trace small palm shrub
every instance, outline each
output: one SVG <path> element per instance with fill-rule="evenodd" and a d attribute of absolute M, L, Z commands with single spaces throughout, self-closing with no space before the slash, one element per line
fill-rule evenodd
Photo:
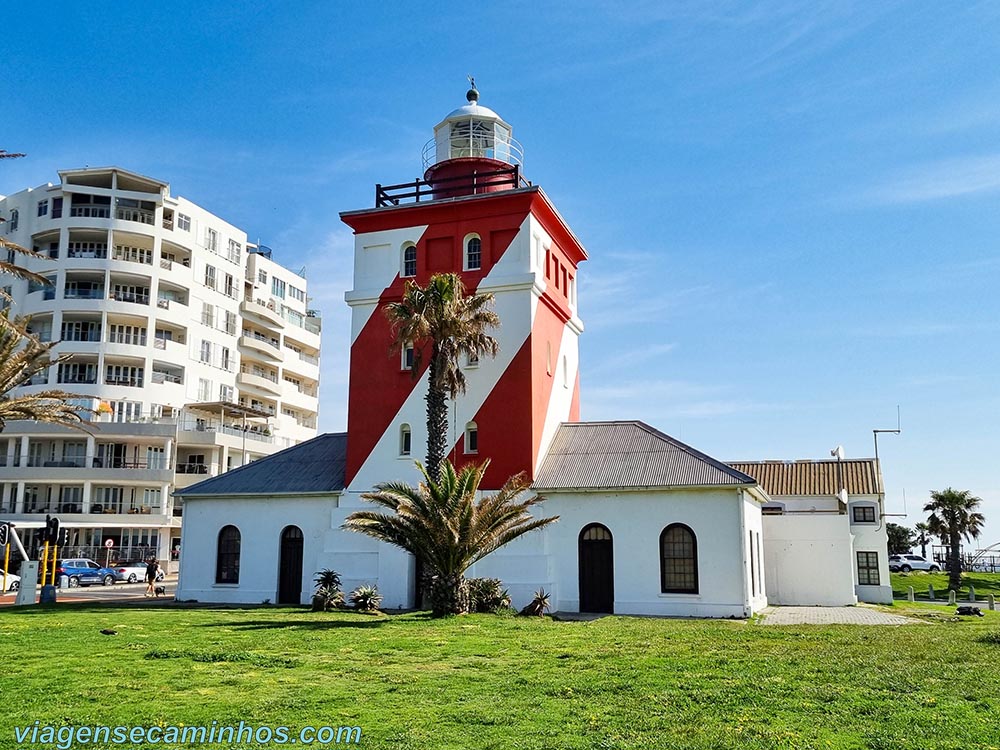
<path fill-rule="evenodd" d="M 511 607 L 511 600 L 507 590 L 503 588 L 502 581 L 494 578 L 473 578 L 467 580 L 470 602 L 470 611 L 482 613 L 496 614 Z"/>
<path fill-rule="evenodd" d="M 341 580 L 339 575 L 335 570 L 325 569 L 316 573 L 314 580 L 316 587 L 312 600 L 312 611 L 326 611 L 344 606 L 344 595 L 341 589 Z"/>
<path fill-rule="evenodd" d="M 350 602 L 353 607 L 359 611 L 364 612 L 377 612 L 382 601 L 382 597 L 378 591 L 377 586 L 371 585 L 362 585 L 350 593 Z"/>
<path fill-rule="evenodd" d="M 545 589 L 539 589 L 535 594 L 533 600 L 521 610 L 519 614 L 523 616 L 543 616 L 545 612 L 550 609 L 550 595 L 543 590 Z"/>

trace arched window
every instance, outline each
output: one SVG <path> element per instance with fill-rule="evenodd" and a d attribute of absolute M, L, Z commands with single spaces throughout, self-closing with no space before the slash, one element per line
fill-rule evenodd
<path fill-rule="evenodd" d="M 400 456 L 409 456 L 411 453 L 411 429 L 409 424 L 404 423 L 400 428 Z"/>
<path fill-rule="evenodd" d="M 478 428 L 476 422 L 469 422 L 466 426 L 465 433 L 464 448 L 464 452 L 472 454 L 478 453 Z"/>
<path fill-rule="evenodd" d="M 402 277 L 412 277 L 416 276 L 417 270 L 417 248 L 412 244 L 408 244 L 403 248 L 402 263 Z"/>
<path fill-rule="evenodd" d="M 482 257 L 482 246 L 481 239 L 475 235 L 471 235 L 466 239 L 465 246 L 465 270 L 477 270 L 481 269 Z"/>
<path fill-rule="evenodd" d="M 660 536 L 661 582 L 661 592 L 666 593 L 698 594 L 698 584 L 697 544 L 694 532 L 685 524 L 671 524 L 664 529 Z"/>
<path fill-rule="evenodd" d="M 240 531 L 234 525 L 227 525 L 220 530 L 218 538 L 217 553 L 216 584 L 237 584 L 239 580 L 241 539 Z"/>

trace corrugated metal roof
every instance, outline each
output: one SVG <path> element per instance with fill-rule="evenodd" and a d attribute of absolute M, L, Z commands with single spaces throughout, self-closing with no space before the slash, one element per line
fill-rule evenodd
<path fill-rule="evenodd" d="M 882 493 L 882 478 L 878 462 L 873 458 L 866 459 L 820 460 L 741 462 L 731 462 L 730 466 L 754 478 L 771 497 L 786 496 L 835 496 L 843 486 L 849 495 L 873 495 Z"/>
<path fill-rule="evenodd" d="M 180 497 L 199 496 L 294 494 L 325 492 L 339 492 L 345 488 L 347 433 L 327 433 L 259 460 L 175 492 Z"/>
<path fill-rule="evenodd" d="M 755 485 L 754 479 L 639 421 L 564 423 L 559 427 L 533 486 L 538 489 L 578 488 L 583 489 L 606 489 L 644 487 Z"/>

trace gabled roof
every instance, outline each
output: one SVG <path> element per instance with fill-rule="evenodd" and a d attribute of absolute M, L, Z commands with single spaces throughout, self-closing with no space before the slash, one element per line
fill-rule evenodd
<path fill-rule="evenodd" d="M 326 433 L 259 460 L 173 493 L 184 498 L 213 496 L 256 495 L 332 493 L 342 491 L 345 486 L 345 474 L 347 437 L 346 433 Z"/>
<path fill-rule="evenodd" d="M 564 423 L 559 427 L 533 486 L 536 489 L 613 489 L 618 488 L 752 486 L 757 483 L 753 478 L 639 421 Z"/>
<path fill-rule="evenodd" d="M 882 493 L 882 477 L 877 460 L 873 458 L 866 459 L 822 460 L 734 462 L 729 465 L 754 478 L 771 498 L 783 496 L 836 496 L 842 487 L 851 495 L 874 495 Z"/>

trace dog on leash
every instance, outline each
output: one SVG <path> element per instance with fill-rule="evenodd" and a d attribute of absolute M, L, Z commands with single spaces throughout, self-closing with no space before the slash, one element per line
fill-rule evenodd
<path fill-rule="evenodd" d="M 166 595 L 165 586 L 159 585 L 154 587 L 154 591 L 155 597 L 159 598 Z"/>

